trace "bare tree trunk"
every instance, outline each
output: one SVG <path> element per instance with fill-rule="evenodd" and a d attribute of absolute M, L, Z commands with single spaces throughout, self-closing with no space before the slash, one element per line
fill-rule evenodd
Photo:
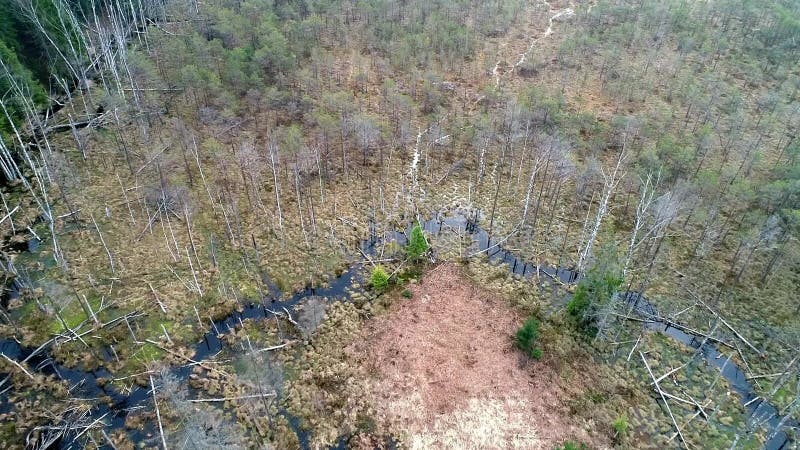
<path fill-rule="evenodd" d="M 660 178 L 660 173 L 653 184 L 652 173 L 650 172 L 645 180 L 641 180 L 641 186 L 640 199 L 636 209 L 636 214 L 633 229 L 631 233 L 631 238 L 628 246 L 628 250 L 622 272 L 623 278 L 625 278 L 634 254 L 635 249 L 642 242 L 637 242 L 638 235 L 644 226 L 644 222 L 647 214 L 653 202 L 655 191 Z"/>
<path fill-rule="evenodd" d="M 281 231 L 283 234 L 283 222 L 280 198 L 280 192 L 277 174 L 276 163 L 277 144 L 273 137 L 268 144 L 268 148 L 270 159 L 270 164 L 272 172 L 276 199 L 276 207 L 278 215 L 278 223 Z"/>
<path fill-rule="evenodd" d="M 626 149 L 624 143 L 615 166 L 610 175 L 603 174 L 604 180 L 604 191 L 596 216 L 595 221 L 583 250 L 579 257 L 577 267 L 577 272 L 583 272 L 586 264 L 590 256 L 593 245 L 598 233 L 601 223 L 607 212 L 609 201 L 619 181 L 623 175 L 620 170 L 626 158 Z"/>

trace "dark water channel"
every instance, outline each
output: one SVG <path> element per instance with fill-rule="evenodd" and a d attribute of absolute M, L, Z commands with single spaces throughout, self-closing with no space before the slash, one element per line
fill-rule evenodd
<path fill-rule="evenodd" d="M 111 402 L 96 402 L 91 414 L 93 419 L 102 417 L 107 431 L 122 429 L 128 413 L 136 409 L 149 407 L 152 399 L 149 389 L 135 385 L 129 393 L 120 392 L 109 383 L 98 383 L 98 379 L 110 379 L 114 376 L 103 367 L 90 371 L 72 369 L 59 364 L 45 350 L 33 355 L 33 349 L 21 347 L 15 340 L 3 339 L 0 343 L 0 353 L 18 362 L 25 362 L 32 370 L 47 375 L 53 375 L 69 383 L 75 396 L 86 398 L 110 397 Z M 725 357 L 714 344 L 662 322 L 654 320 L 644 323 L 646 327 L 663 333 L 684 344 L 699 350 L 707 364 L 717 368 L 741 399 L 750 418 L 767 426 L 769 439 L 763 447 L 768 450 L 781 450 L 787 447 L 790 441 L 785 429 L 800 427 L 800 423 L 790 418 L 781 417 L 775 406 L 758 397 L 743 371 L 732 361 Z M 271 318 L 274 310 L 291 309 L 312 297 L 322 297 L 330 299 L 346 299 L 348 287 L 355 281 L 360 281 L 360 270 L 365 262 L 352 262 L 350 269 L 332 280 L 323 288 L 307 288 L 294 294 L 286 300 L 279 300 L 283 293 L 274 287 L 270 297 L 262 303 L 250 303 L 242 305 L 242 310 L 212 324 L 194 349 L 193 361 L 201 361 L 209 359 L 227 347 L 219 335 L 234 329 L 242 320 Z M 436 236 L 444 232 L 454 232 L 472 238 L 471 251 L 483 251 L 491 261 L 506 264 L 514 274 L 530 278 L 537 274 L 541 280 L 559 281 L 566 284 L 575 283 L 581 276 L 573 270 L 559 267 L 537 266 L 525 261 L 501 245 L 477 224 L 477 215 L 448 214 L 423 222 L 424 229 L 430 235 Z M 370 226 L 370 238 L 360 243 L 361 252 L 376 257 L 387 243 L 406 244 L 411 225 L 403 232 L 389 230 L 379 236 L 375 226 Z M 633 312 L 642 317 L 651 318 L 658 315 L 656 307 L 638 293 L 630 292 L 625 297 Z M 310 434 L 301 427 L 300 419 L 281 409 L 304 450 L 310 448 Z M 63 449 L 83 448 L 79 441 L 63 438 L 55 447 Z M 172 368 L 173 373 L 178 379 L 187 380 L 191 371 L 189 366 Z M 6 392 L 0 395 L 0 412 L 7 412 L 13 408 Z M 134 441 L 147 438 L 142 432 L 127 430 Z M 347 449 L 347 436 L 338 441 L 332 448 Z M 37 241 L 29 250 L 34 251 L 39 246 Z M 0 386 L 1 392 L 7 386 Z"/>

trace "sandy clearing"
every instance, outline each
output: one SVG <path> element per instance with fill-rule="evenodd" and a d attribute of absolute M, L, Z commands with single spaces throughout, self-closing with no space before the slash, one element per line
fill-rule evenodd
<path fill-rule="evenodd" d="M 464 276 L 458 265 L 446 263 L 430 271 L 419 284 L 411 285 L 412 299 L 395 301 L 388 313 L 369 322 L 353 351 L 361 353 L 370 373 L 374 375 L 371 385 L 372 400 L 380 422 L 404 436 L 404 442 L 411 448 L 498 448 L 550 449 L 566 440 L 592 441 L 582 427 L 573 424 L 564 402 L 568 396 L 557 373 L 544 363 L 529 362 L 513 347 L 512 336 L 523 318 L 508 306 L 507 301 L 476 286 Z"/>

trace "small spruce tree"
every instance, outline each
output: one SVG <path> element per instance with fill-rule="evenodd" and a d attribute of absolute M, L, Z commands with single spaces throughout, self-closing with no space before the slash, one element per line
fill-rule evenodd
<path fill-rule="evenodd" d="M 412 229 L 409 241 L 406 248 L 406 252 L 409 258 L 413 260 L 419 259 L 428 249 L 429 247 L 423 231 L 419 223 L 416 223 Z"/>
<path fill-rule="evenodd" d="M 372 270 L 370 278 L 370 284 L 375 291 L 379 292 L 383 292 L 388 286 L 389 276 L 385 270 L 380 264 Z"/>
<path fill-rule="evenodd" d="M 615 293 L 622 287 L 623 279 L 616 260 L 609 250 L 605 250 L 592 267 L 581 279 L 573 296 L 567 304 L 567 311 L 575 320 L 579 329 L 587 335 L 592 337 L 596 336 L 601 325 L 602 311 L 612 303 Z"/>
<path fill-rule="evenodd" d="M 542 355 L 542 351 L 537 347 L 539 322 L 533 318 L 529 318 L 516 333 L 515 338 L 515 345 L 527 355 L 534 359 L 540 359 Z"/>

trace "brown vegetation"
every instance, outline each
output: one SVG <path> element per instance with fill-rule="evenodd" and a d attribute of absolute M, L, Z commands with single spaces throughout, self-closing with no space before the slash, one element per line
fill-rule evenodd
<path fill-rule="evenodd" d="M 574 380 L 567 387 L 556 370 L 545 363 L 528 361 L 513 347 L 512 335 L 522 320 L 518 312 L 510 308 L 506 300 L 470 282 L 457 265 L 445 263 L 433 270 L 418 284 L 411 285 L 412 299 L 395 301 L 388 313 L 368 323 L 355 351 L 363 354 L 375 379 L 372 385 L 374 407 L 381 421 L 405 435 L 407 443 L 414 448 L 551 448 L 569 439 L 592 441 L 582 425 L 572 422 L 564 401 L 582 389 L 582 382 Z"/>

